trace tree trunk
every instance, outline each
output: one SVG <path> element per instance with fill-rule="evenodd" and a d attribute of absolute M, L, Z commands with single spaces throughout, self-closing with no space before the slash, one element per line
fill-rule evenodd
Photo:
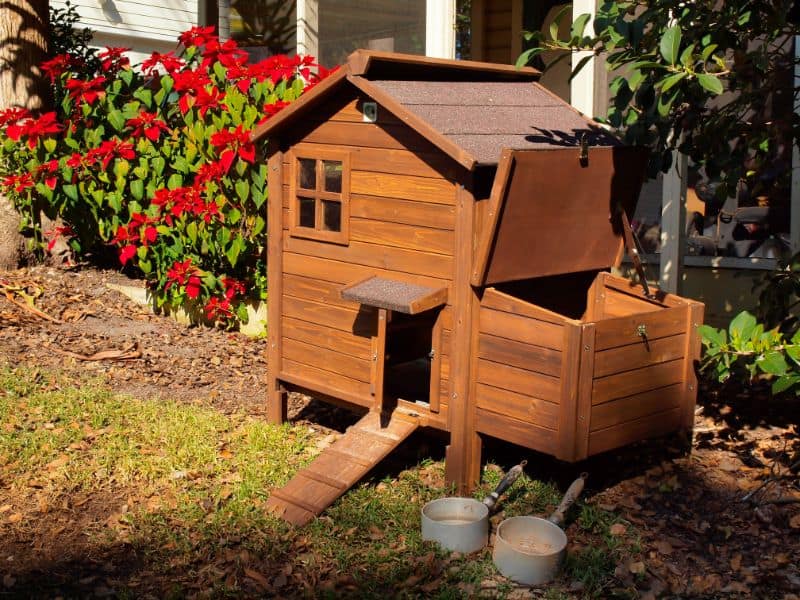
<path fill-rule="evenodd" d="M 42 76 L 38 66 L 46 59 L 49 16 L 49 0 L 5 0 L 0 5 L 0 109 L 17 106 L 37 111 L 45 107 L 48 90 L 47 83 Z M 8 198 L 0 197 L 0 269 L 17 268 L 21 257 L 22 241 L 19 231 L 19 216 Z"/>

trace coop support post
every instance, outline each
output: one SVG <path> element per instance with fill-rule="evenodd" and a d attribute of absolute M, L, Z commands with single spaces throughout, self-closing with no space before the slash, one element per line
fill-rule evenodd
<path fill-rule="evenodd" d="M 267 255 L 268 305 L 268 317 L 267 321 L 268 337 L 267 409 L 267 417 L 270 422 L 278 424 L 286 421 L 287 411 L 287 396 L 278 378 L 282 359 L 281 321 L 282 315 L 282 214 L 282 183 L 283 153 L 271 145 L 268 149 L 268 185 L 267 220 L 268 232 Z"/>
<path fill-rule="evenodd" d="M 479 298 L 470 284 L 473 258 L 475 203 L 471 193 L 462 186 L 458 186 L 456 195 L 455 271 L 453 285 L 453 330 L 449 393 L 450 443 L 447 449 L 445 477 L 447 482 L 456 485 L 460 493 L 468 493 L 478 484 L 480 477 L 481 440 L 475 428 L 474 377 L 477 354 Z"/>
<path fill-rule="evenodd" d="M 687 431 L 691 431 L 694 424 L 694 411 L 697 394 L 697 380 L 694 362 L 700 358 L 701 348 L 701 341 L 698 328 L 703 323 L 704 313 L 704 305 L 698 302 L 690 301 L 687 311 L 686 338 L 686 347 L 684 357 L 684 368 L 683 379 L 684 383 L 683 398 L 681 405 L 681 428 Z"/>

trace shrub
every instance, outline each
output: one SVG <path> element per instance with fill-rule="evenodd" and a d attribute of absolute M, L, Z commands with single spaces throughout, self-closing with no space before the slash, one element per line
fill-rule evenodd
<path fill-rule="evenodd" d="M 757 322 L 756 317 L 744 310 L 732 320 L 727 330 L 714 328 L 707 325 L 700 326 L 698 330 L 704 347 L 704 356 L 700 366 L 700 372 L 723 384 L 731 378 L 742 384 L 751 384 L 759 380 L 771 380 L 771 388 L 774 395 L 791 389 L 800 395 L 800 332 L 796 332 L 789 340 L 777 328 L 765 331 L 764 325 Z"/>
<path fill-rule="evenodd" d="M 37 222 L 38 211 L 60 216 L 69 225 L 54 234 L 69 235 L 74 250 L 87 253 L 113 245 L 121 263 L 140 269 L 161 305 L 177 306 L 188 300 L 204 311 L 206 319 L 230 324 L 246 318 L 245 301 L 266 298 L 265 258 L 266 230 L 264 204 L 267 198 L 266 165 L 250 138 L 250 130 L 292 101 L 327 73 L 309 57 L 273 56 L 255 64 L 232 40 L 221 42 L 210 27 L 195 27 L 179 36 L 182 52 L 154 53 L 134 70 L 122 48 L 109 48 L 99 53 L 100 71 L 89 73 L 81 55 L 63 54 L 42 65 L 62 99 L 55 111 L 36 116 L 15 108 L 0 112 L 0 182 L 23 216 L 24 226 L 44 246 Z"/>

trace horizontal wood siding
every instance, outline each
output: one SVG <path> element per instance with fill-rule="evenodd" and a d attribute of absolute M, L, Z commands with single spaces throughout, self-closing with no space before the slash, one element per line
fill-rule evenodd
<path fill-rule="evenodd" d="M 664 307 L 615 289 L 605 288 L 604 319 L 596 323 L 596 351 L 593 370 L 591 413 L 588 437 L 588 450 L 591 455 L 636 441 L 665 434 L 678 428 L 684 389 L 686 341 L 686 306 Z M 639 335 L 639 326 L 644 326 L 645 336 Z"/>
<path fill-rule="evenodd" d="M 283 142 L 286 148 L 302 142 L 304 153 L 331 146 L 351 152 L 349 241 L 343 245 L 290 236 L 288 229 L 289 185 L 293 166 L 287 161 L 283 163 L 283 261 L 284 267 L 283 322 L 284 371 L 291 377 L 305 380 L 312 389 L 314 380 L 333 390 L 344 390 L 369 404 L 374 397 L 369 390 L 375 371 L 372 364 L 372 337 L 375 333 L 376 310 L 340 299 L 340 288 L 376 275 L 431 287 L 451 287 L 453 271 L 456 184 L 444 176 L 454 174 L 461 168 L 385 110 L 379 110 L 379 124 L 363 123 L 357 98 L 332 99 L 341 104 L 335 111 L 327 107 L 314 116 L 321 121 L 306 121 L 297 137 Z M 441 388 L 447 390 L 452 322 L 451 307 L 444 307 L 440 318 L 445 330 L 441 351 Z M 439 395 L 439 415 L 446 415 L 447 395 Z"/>
<path fill-rule="evenodd" d="M 597 351 L 620 346 L 624 346 L 633 343 L 642 343 L 642 338 L 638 332 L 642 325 L 650 342 L 656 339 L 680 334 L 685 332 L 687 313 L 687 306 L 671 308 L 665 308 L 655 312 L 605 319 L 597 323 L 596 338 L 596 347 Z"/>
<path fill-rule="evenodd" d="M 642 418 L 612 426 L 589 434 L 589 454 L 592 455 L 638 441 L 667 434 L 680 428 L 681 408 L 673 408 L 646 416 Z"/>
<path fill-rule="evenodd" d="M 481 408 L 476 408 L 476 415 L 477 428 L 481 432 L 491 436 L 535 450 L 553 455 L 556 453 L 556 431 L 533 424 L 527 420 L 522 420 L 492 412 Z"/>
<path fill-rule="evenodd" d="M 479 315 L 479 329 L 476 398 L 478 431 L 545 452 L 555 454 L 561 395 L 562 348 L 564 336 L 564 324 L 549 314 L 526 302 L 488 290 L 484 295 Z"/>
<path fill-rule="evenodd" d="M 80 16 L 80 24 L 93 30 L 113 32 L 119 35 L 132 34 L 138 37 L 156 36 L 170 39 L 176 43 L 179 34 L 198 23 L 198 0 L 178 0 L 170 2 L 168 6 L 151 2 L 127 0 L 115 0 L 109 3 L 110 8 L 105 11 L 97 0 L 71 0 L 71 4 L 77 11 Z M 52 8 L 64 9 L 66 3 L 62 0 L 51 0 Z"/>

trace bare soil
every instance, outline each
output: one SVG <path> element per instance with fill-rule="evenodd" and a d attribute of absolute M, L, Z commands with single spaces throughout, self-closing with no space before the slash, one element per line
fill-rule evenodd
<path fill-rule="evenodd" d="M 800 598 L 800 490 L 798 479 L 800 405 L 793 399 L 779 401 L 747 391 L 729 390 L 721 393 L 704 390 L 700 395 L 692 444 L 675 437 L 647 442 L 570 466 L 500 443 L 487 442 L 487 457 L 506 467 L 527 456 L 529 476 L 555 480 L 564 488 L 579 470 L 591 473 L 586 500 L 620 515 L 628 525 L 615 526 L 610 534 L 624 536 L 636 530 L 642 550 L 636 558 L 616 566 L 614 586 L 608 589 L 633 597 L 726 598 Z M 263 415 L 267 348 L 264 339 L 251 339 L 234 332 L 184 326 L 139 306 L 106 284 L 143 285 L 112 271 L 38 267 L 0 274 L 5 291 L 15 286 L 33 299 L 39 314 L 20 305 L 25 296 L 0 290 L 0 365 L 59 370 L 68 373 L 98 375 L 114 390 L 138 398 L 171 398 L 191 403 L 202 400 L 223 411 Z M 15 560 L 29 563 L 29 572 L 58 581 L 84 581 L 89 595 L 103 596 L 107 587 L 96 582 L 122 581 L 133 590 L 149 573 L 131 553 L 99 554 L 87 541 L 86 531 L 107 519 L 110 505 L 118 506 L 125 501 L 125 490 L 114 496 L 64 497 L 47 510 L 47 523 L 23 532 L 0 527 L 0 548 L 14 550 Z M 291 399 L 290 418 L 339 429 L 353 421 L 350 415 L 297 395 Z M 568 529 L 573 549 L 591 545 L 591 536 L 574 526 Z M 14 594 L 13 580 L 0 581 L 0 597 Z M 117 351 L 121 359 L 108 359 L 84 360 L 104 351 Z M 567 594 L 580 596 L 583 590 L 576 584 Z M 543 595 L 543 590 L 527 590 L 527 597 Z M 8 494 L 0 480 L 0 497 Z"/>

